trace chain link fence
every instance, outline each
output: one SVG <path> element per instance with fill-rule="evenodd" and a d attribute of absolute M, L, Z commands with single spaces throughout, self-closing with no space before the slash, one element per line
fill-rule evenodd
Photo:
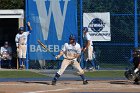
<path fill-rule="evenodd" d="M 93 42 L 95 53 L 96 51 L 96 59 L 95 57 L 96 64 L 99 64 L 101 70 L 102 69 L 123 69 L 127 68 L 132 64 L 128 61 L 130 61 L 132 49 L 134 48 L 135 40 L 135 17 L 135 13 L 134 9 L 135 5 L 135 0 L 83 0 L 82 5 L 82 11 L 83 13 L 102 12 L 110 12 L 111 28 L 111 41 L 105 42 Z M 57 69 L 60 67 L 61 61 L 62 60 L 56 61 L 47 61 L 41 60 L 39 61 L 30 61 L 29 69 Z M 81 18 L 80 12 L 81 14 L 80 5 L 80 0 L 77 0 L 78 12 L 77 11 L 78 26 L 78 30 L 79 34 L 81 30 L 80 25 L 81 27 L 81 22 L 80 18 Z M 138 18 L 138 24 L 140 23 L 140 0 L 137 0 Z M 138 25 L 138 30 L 139 28 L 140 30 L 140 25 Z M 140 43 L 140 39 L 139 37 L 139 41 Z"/>
<path fill-rule="evenodd" d="M 131 64 L 130 62 L 132 49 L 134 48 L 135 38 L 135 19 L 134 17 L 135 13 L 134 9 L 135 5 L 135 0 L 83 0 L 83 12 L 87 13 L 96 12 L 110 12 L 111 28 L 111 41 L 107 42 L 93 42 L 94 48 L 97 53 L 98 51 L 97 56 L 98 54 L 97 60 L 100 67 L 100 68 L 109 69 L 124 69 L 130 66 Z M 138 12 L 138 22 L 139 25 L 140 20 L 139 12 L 140 8 L 140 0 L 137 0 Z M 140 25 L 137 27 L 140 28 Z M 140 39 L 139 40 L 140 42 Z"/>

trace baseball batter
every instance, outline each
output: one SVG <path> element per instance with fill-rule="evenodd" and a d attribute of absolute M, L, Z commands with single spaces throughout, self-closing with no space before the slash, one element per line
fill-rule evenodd
<path fill-rule="evenodd" d="M 27 43 L 27 40 L 29 33 L 30 35 L 29 31 L 25 32 L 23 31 L 25 31 L 24 27 L 20 27 L 19 29 L 19 33 L 16 35 L 15 40 L 18 54 L 20 66 L 20 68 L 24 68 L 26 59 Z M 32 31 L 31 25 L 30 27 L 30 22 L 28 22 L 27 25 L 30 31 L 31 29 Z"/>
<path fill-rule="evenodd" d="M 93 61 L 93 49 L 91 37 L 88 32 L 88 28 L 86 27 L 83 28 L 84 40 L 84 47 L 82 51 L 84 52 L 84 58 L 86 62 L 86 63 L 90 63 L 92 66 L 92 68 L 95 68 L 95 65 Z"/>
<path fill-rule="evenodd" d="M 80 72 L 78 72 L 81 77 L 83 81 L 83 84 L 88 84 L 87 80 L 85 79 L 84 72 L 80 66 L 80 65 L 77 60 L 77 59 L 80 55 L 81 51 L 80 45 L 77 43 L 75 39 L 76 39 L 74 35 L 70 35 L 69 39 L 69 43 L 65 43 L 64 46 L 60 52 L 59 55 L 56 56 L 56 59 L 58 59 L 63 55 L 64 56 L 64 60 L 62 62 L 61 67 L 56 74 L 52 81 L 52 85 L 56 85 L 56 82 L 58 79 L 63 73 L 67 67 L 67 66 L 71 64 Z"/>

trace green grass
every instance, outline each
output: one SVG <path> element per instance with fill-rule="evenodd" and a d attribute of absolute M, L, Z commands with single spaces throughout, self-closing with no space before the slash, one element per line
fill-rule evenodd
<path fill-rule="evenodd" d="M 113 68 L 120 69 L 124 69 L 130 65 L 128 64 L 119 64 L 107 63 L 102 63 L 101 62 L 100 67 L 105 68 Z"/>
<path fill-rule="evenodd" d="M 33 72 L 29 71 L 17 70 L 19 71 L 0 71 L 0 78 L 44 78 L 48 77 L 48 76 Z M 85 75 L 88 77 L 90 77 L 93 78 L 91 77 L 96 78 L 119 78 L 124 77 L 124 71 L 95 71 L 93 72 L 85 72 Z"/>
<path fill-rule="evenodd" d="M 0 78 L 44 78 L 48 76 L 44 75 L 37 73 L 29 71 L 0 71 Z"/>
<path fill-rule="evenodd" d="M 103 78 L 120 78 L 124 77 L 124 71 L 95 71 L 93 72 L 85 72 L 85 74 L 87 77 L 91 77 L 98 78 L 96 77 Z"/>

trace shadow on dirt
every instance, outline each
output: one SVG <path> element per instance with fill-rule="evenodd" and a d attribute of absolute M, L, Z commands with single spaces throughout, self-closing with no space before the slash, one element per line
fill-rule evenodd
<path fill-rule="evenodd" d="M 28 83 L 36 83 L 41 84 L 52 85 L 50 83 L 46 82 L 34 81 L 19 81 L 17 82 Z"/>
<path fill-rule="evenodd" d="M 108 83 L 113 84 L 118 84 L 129 85 L 133 83 L 129 81 L 123 81 L 125 80 L 119 81 L 121 80 L 117 81 L 111 81 Z"/>

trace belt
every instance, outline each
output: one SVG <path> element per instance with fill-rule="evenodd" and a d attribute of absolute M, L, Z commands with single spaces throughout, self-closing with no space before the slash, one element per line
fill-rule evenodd
<path fill-rule="evenodd" d="M 74 60 L 75 58 L 74 59 L 64 58 L 65 59 L 70 60 Z"/>
<path fill-rule="evenodd" d="M 21 45 L 27 45 L 25 44 L 18 44 Z"/>

